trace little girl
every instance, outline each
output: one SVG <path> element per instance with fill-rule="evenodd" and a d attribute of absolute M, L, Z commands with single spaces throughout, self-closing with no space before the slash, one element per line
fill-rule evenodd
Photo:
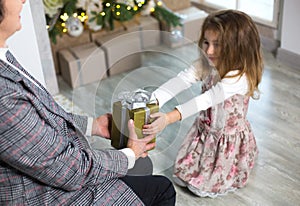
<path fill-rule="evenodd" d="M 199 113 L 185 138 L 177 155 L 174 167 L 174 182 L 181 186 L 186 187 L 195 194 L 202 197 L 215 197 L 245 186 L 255 162 L 258 152 L 254 135 L 246 117 L 250 98 L 259 99 L 259 93 L 258 86 L 262 78 L 263 66 L 259 33 L 252 19 L 244 13 L 236 10 L 223 10 L 209 15 L 203 23 L 199 42 L 199 46 L 205 53 L 200 53 L 200 57 L 193 65 L 165 83 L 154 92 L 161 106 L 180 92 L 188 88 L 198 81 L 202 82 L 202 93 L 183 104 L 178 106 L 172 111 L 168 113 L 156 113 L 150 116 L 156 120 L 151 124 L 145 125 L 143 130 L 144 134 L 157 133 L 164 129 L 167 125 L 184 119 L 194 114 Z"/>

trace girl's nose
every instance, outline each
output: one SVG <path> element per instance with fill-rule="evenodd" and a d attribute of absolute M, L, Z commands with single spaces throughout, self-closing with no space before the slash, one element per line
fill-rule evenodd
<path fill-rule="evenodd" d="M 213 45 L 209 45 L 207 48 L 206 53 L 209 54 L 213 54 L 214 52 L 214 46 Z"/>

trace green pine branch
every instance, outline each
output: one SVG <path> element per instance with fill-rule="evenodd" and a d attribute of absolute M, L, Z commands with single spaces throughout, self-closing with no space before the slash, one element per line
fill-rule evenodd
<path fill-rule="evenodd" d="M 178 26 L 182 26 L 181 19 L 180 17 L 171 11 L 161 6 L 157 6 L 157 4 L 153 13 L 154 17 L 161 21 L 165 22 L 168 26 L 172 26 L 174 27 Z"/>
<path fill-rule="evenodd" d="M 63 11 L 67 13 L 69 16 L 73 14 L 77 9 L 76 6 L 77 0 L 65 0 L 63 1 L 64 3 Z"/>

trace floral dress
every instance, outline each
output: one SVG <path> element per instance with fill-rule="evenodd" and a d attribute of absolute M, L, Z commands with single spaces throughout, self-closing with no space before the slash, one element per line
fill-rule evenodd
<path fill-rule="evenodd" d="M 174 167 L 174 181 L 183 186 L 187 186 L 192 192 L 199 196 L 206 197 L 204 196 L 214 197 L 245 186 L 248 180 L 251 171 L 258 153 L 256 141 L 249 123 L 246 117 L 249 101 L 249 97 L 244 95 L 236 94 L 222 103 L 212 107 L 205 111 L 201 111 L 192 126 L 185 138 L 177 155 Z M 202 85 L 202 91 L 208 90 L 213 84 L 212 78 Z"/>

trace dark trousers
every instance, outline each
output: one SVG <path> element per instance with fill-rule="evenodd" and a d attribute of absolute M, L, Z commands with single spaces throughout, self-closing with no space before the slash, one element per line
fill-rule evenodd
<path fill-rule="evenodd" d="M 173 206 L 175 205 L 176 197 L 176 193 L 173 185 L 171 181 L 167 178 L 163 176 L 155 175 L 149 175 L 145 176 L 126 176 L 122 178 L 121 178 L 138 196 L 144 203 L 147 206 Z"/>

